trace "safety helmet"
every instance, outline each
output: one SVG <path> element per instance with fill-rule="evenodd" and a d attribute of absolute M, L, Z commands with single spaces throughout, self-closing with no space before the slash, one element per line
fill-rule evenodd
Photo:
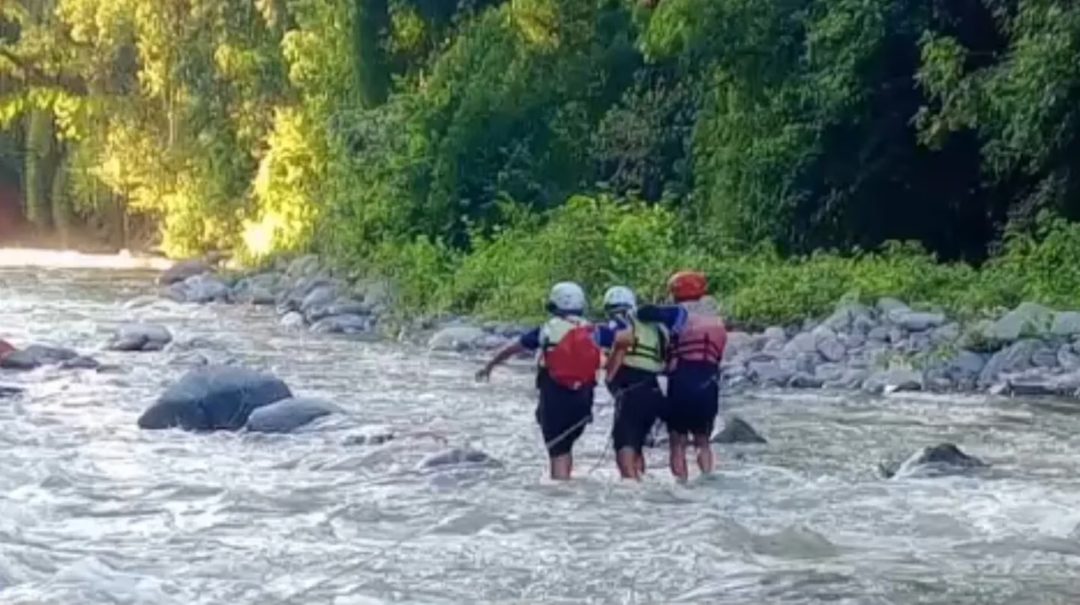
<path fill-rule="evenodd" d="M 566 313 L 584 313 L 586 306 L 586 299 L 584 291 L 579 285 L 573 282 L 561 282 L 554 285 L 551 290 L 549 296 L 549 308 L 558 311 Z"/>
<path fill-rule="evenodd" d="M 605 310 L 628 310 L 636 307 L 636 298 L 633 292 L 630 288 L 623 286 L 615 286 L 608 289 L 605 293 L 603 299 L 603 303 Z"/>
<path fill-rule="evenodd" d="M 681 302 L 692 301 L 700 299 L 707 295 L 708 285 L 707 280 L 704 274 L 696 271 L 680 271 L 671 276 L 668 282 L 668 289 L 675 302 Z"/>

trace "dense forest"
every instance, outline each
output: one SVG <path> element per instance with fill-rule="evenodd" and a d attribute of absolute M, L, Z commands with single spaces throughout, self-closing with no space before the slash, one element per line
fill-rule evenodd
<path fill-rule="evenodd" d="M 599 286 L 620 280 L 654 288 L 672 267 L 693 263 L 706 267 L 719 287 L 741 295 L 727 302 L 746 317 L 781 320 L 823 307 L 846 293 L 907 295 L 940 303 L 1006 304 L 1023 295 L 1062 304 L 1080 301 L 1080 234 L 1070 221 L 1080 217 L 1080 4 L 1063 0 L 4 0 L 0 9 L 0 193 L 40 233 L 93 232 L 119 245 L 146 233 L 171 257 L 228 249 L 252 263 L 282 252 L 317 250 L 352 268 L 398 276 L 405 301 L 415 306 L 526 314 L 549 279 L 569 276 Z"/>

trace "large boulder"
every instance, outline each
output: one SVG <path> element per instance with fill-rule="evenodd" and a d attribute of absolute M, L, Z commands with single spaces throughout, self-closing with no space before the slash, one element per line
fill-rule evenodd
<path fill-rule="evenodd" d="M 472 326 L 450 326 L 437 331 L 429 340 L 428 345 L 431 350 L 444 351 L 461 351 L 479 348 L 480 343 L 486 337 L 486 332 L 480 328 Z"/>
<path fill-rule="evenodd" d="M 236 366 L 211 366 L 190 371 L 171 387 L 149 408 L 138 418 L 138 426 L 143 429 L 165 429 L 177 427 L 187 430 L 238 430 L 244 426 L 254 410 L 291 397 L 292 393 L 284 382 L 271 375 Z"/>
<path fill-rule="evenodd" d="M 1041 341 L 1028 339 L 1019 341 L 996 353 L 986 364 L 979 376 L 978 383 L 979 387 L 987 387 L 993 385 L 1001 373 L 1018 373 L 1030 368 L 1033 354 L 1044 347 Z"/>
<path fill-rule="evenodd" d="M 145 324 L 129 323 L 119 327 L 107 347 L 111 351 L 160 351 L 173 340 L 172 334 L 166 327 L 156 324 Z"/>
<path fill-rule="evenodd" d="M 287 398 L 259 408 L 253 411 L 247 420 L 246 427 L 248 431 L 266 433 L 288 433 L 321 417 L 342 412 L 341 408 L 327 401 L 311 398 Z"/>
<path fill-rule="evenodd" d="M 230 300 L 235 303 L 257 305 L 272 305 L 276 303 L 277 295 L 281 286 L 281 275 L 274 273 L 264 273 L 240 279 L 233 287 L 230 294 Z"/>
<path fill-rule="evenodd" d="M 331 282 L 314 288 L 304 297 L 300 304 L 299 310 L 308 318 L 308 313 L 315 309 L 326 306 L 337 300 L 340 287 L 336 282 Z"/>
<path fill-rule="evenodd" d="M 226 302 L 230 295 L 230 289 L 223 281 L 211 274 L 202 274 L 187 278 L 183 281 L 181 290 L 184 302 L 203 304 L 213 302 Z"/>
<path fill-rule="evenodd" d="M 1051 374 L 1046 369 L 1036 368 L 1021 373 L 1002 376 L 1003 382 L 994 391 L 1015 396 L 1058 396 L 1075 397 L 1080 391 L 1080 373 L 1074 372 L 1063 374 Z"/>
<path fill-rule="evenodd" d="M 899 464 L 889 463 L 882 464 L 879 468 L 885 478 L 919 476 L 935 476 L 962 473 L 989 466 L 985 462 L 960 450 L 954 443 L 943 443 L 930 447 L 926 447 L 915 453 L 906 460 Z"/>
<path fill-rule="evenodd" d="M 1007 313 L 997 321 L 984 327 L 983 338 L 990 343 L 1010 343 L 1022 338 L 1041 338 L 1050 334 L 1055 318 L 1054 312 L 1047 307 L 1034 303 L 1026 302 L 1020 304 L 1017 308 Z"/>
<path fill-rule="evenodd" d="M 832 330 L 828 328 L 823 327 L 815 330 L 816 340 L 816 350 L 826 361 L 835 363 L 842 360 L 846 357 L 847 353 L 846 347 Z"/>
<path fill-rule="evenodd" d="M 40 345 L 35 344 L 19 350 L 12 351 L 0 358 L 0 368 L 18 370 L 32 370 L 45 365 L 57 365 L 77 358 L 78 354 L 70 349 Z"/>
<path fill-rule="evenodd" d="M 968 350 L 961 350 L 945 364 L 944 372 L 947 377 L 960 388 L 966 390 L 973 388 L 977 382 L 987 363 L 987 356 Z"/>
<path fill-rule="evenodd" d="M 1055 314 L 1051 327 L 1051 332 L 1054 336 L 1071 337 L 1080 335 L 1080 312 L 1060 312 Z"/>
<path fill-rule="evenodd" d="M 172 266 L 164 271 L 159 275 L 157 280 L 160 285 L 166 286 L 178 283 L 183 282 L 189 278 L 211 272 L 212 268 L 204 261 L 200 259 L 191 259 L 176 263 Z"/>

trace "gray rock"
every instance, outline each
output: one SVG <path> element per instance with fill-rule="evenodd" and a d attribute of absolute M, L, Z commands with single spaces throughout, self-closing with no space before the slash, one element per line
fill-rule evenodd
<path fill-rule="evenodd" d="M 787 384 L 788 388 L 801 389 L 818 389 L 822 387 L 824 383 L 823 379 L 805 372 L 798 372 L 790 378 Z"/>
<path fill-rule="evenodd" d="M 932 349 L 933 345 L 930 334 L 923 332 L 917 332 L 911 334 L 909 338 L 897 344 L 896 348 L 906 354 L 910 355 L 914 355 L 926 353 Z"/>
<path fill-rule="evenodd" d="M 885 478 L 920 476 L 937 476 L 967 472 L 988 466 L 985 462 L 962 451 L 954 444 L 948 443 L 943 443 L 930 447 L 926 447 L 914 454 L 901 464 L 889 463 L 880 465 L 880 469 Z"/>
<path fill-rule="evenodd" d="M 834 363 L 826 363 L 818 366 L 815 370 L 815 378 L 821 381 L 823 384 L 830 381 L 838 381 L 844 376 L 846 369 L 843 365 Z"/>
<path fill-rule="evenodd" d="M 327 284 L 312 289 L 303 299 L 298 310 L 306 315 L 314 308 L 327 306 L 334 302 L 338 296 L 339 287 L 335 284 Z"/>
<path fill-rule="evenodd" d="M 711 439 L 711 443 L 728 444 L 746 443 L 757 444 L 764 444 L 768 442 L 747 422 L 738 416 L 731 416 L 726 419 L 724 428 Z"/>
<path fill-rule="evenodd" d="M 182 284 L 182 290 L 185 302 L 202 304 L 213 302 L 226 302 L 231 294 L 228 286 L 215 276 L 208 274 L 202 274 L 185 279 Z"/>
<path fill-rule="evenodd" d="M 59 366 L 62 369 L 76 369 L 97 370 L 102 367 L 98 361 L 92 358 L 84 356 L 79 356 L 61 362 Z"/>
<path fill-rule="evenodd" d="M 1001 392 L 1016 396 L 1051 396 L 1056 395 L 1074 397 L 1080 390 L 1080 373 L 1075 372 L 1059 375 L 1051 374 L 1045 369 L 1037 368 L 1020 373 L 1002 376 L 1003 382 L 997 384 Z"/>
<path fill-rule="evenodd" d="M 869 375 L 869 372 L 863 369 L 853 368 L 849 368 L 844 370 L 842 374 L 838 379 L 826 380 L 823 386 L 828 389 L 849 390 L 860 388 Z"/>
<path fill-rule="evenodd" d="M 462 466 L 475 467 L 498 468 L 502 466 L 500 462 L 483 451 L 467 448 L 455 448 L 426 457 L 419 463 L 420 469 L 436 469 L 448 467 L 458 467 Z"/>
<path fill-rule="evenodd" d="M 987 364 L 987 357 L 981 354 L 967 350 L 961 350 L 957 355 L 950 360 L 946 366 L 945 373 L 951 380 L 962 383 L 964 385 L 974 385 L 983 371 Z"/>
<path fill-rule="evenodd" d="M 312 277 L 318 274 L 321 270 L 319 258 L 315 255 L 307 255 L 296 258 L 291 262 L 286 270 L 286 275 L 290 278 L 295 279 Z"/>
<path fill-rule="evenodd" d="M 866 336 L 860 333 L 854 332 L 856 333 L 843 334 L 839 335 L 840 343 L 847 349 L 855 349 L 864 346 L 866 342 Z"/>
<path fill-rule="evenodd" d="M 787 336 L 783 328 L 774 326 L 766 329 L 762 335 L 766 341 L 773 341 L 786 342 Z"/>
<path fill-rule="evenodd" d="M 331 414 L 344 412 L 338 406 L 323 400 L 311 398 L 289 398 L 258 408 L 251 413 L 246 424 L 246 429 L 252 432 L 269 433 L 288 433 L 317 419 Z"/>
<path fill-rule="evenodd" d="M 279 314 L 283 314 L 293 311 L 299 311 L 303 302 L 314 290 L 324 287 L 335 287 L 339 285 L 336 281 L 322 277 L 305 277 L 297 280 L 290 289 L 282 291 L 278 298 L 277 310 Z"/>
<path fill-rule="evenodd" d="M 906 335 L 904 330 L 897 326 L 889 328 L 887 341 L 896 348 L 906 340 Z"/>
<path fill-rule="evenodd" d="M 482 329 L 472 326 L 452 326 L 441 329 L 430 338 L 428 345 L 431 350 L 448 351 L 462 351 L 475 349 L 486 334 Z"/>
<path fill-rule="evenodd" d="M 323 306 L 316 306 L 311 308 L 305 313 L 305 317 L 309 323 L 314 323 L 326 317 L 337 315 L 368 315 L 370 310 L 368 306 L 363 303 L 347 298 L 340 298 L 331 303 Z"/>
<path fill-rule="evenodd" d="M 202 260 L 198 259 L 192 259 L 176 263 L 171 267 L 162 272 L 158 277 L 158 284 L 166 286 L 182 282 L 191 277 L 211 272 L 212 270 L 210 266 Z"/>
<path fill-rule="evenodd" d="M 187 302 L 187 293 L 183 283 L 175 283 L 161 290 L 160 294 L 162 298 L 173 302 L 180 303 Z"/>
<path fill-rule="evenodd" d="M 343 445 L 348 446 L 375 446 L 384 444 L 397 438 L 393 433 L 386 432 L 384 433 L 369 433 L 350 435 L 343 441 Z"/>
<path fill-rule="evenodd" d="M 306 324 L 303 315 L 295 310 L 284 315 L 279 322 L 282 327 L 289 329 L 297 329 L 302 327 Z"/>
<path fill-rule="evenodd" d="M 876 308 L 883 316 L 887 317 L 892 313 L 899 311 L 907 312 L 911 309 L 904 303 L 894 298 L 885 297 L 878 300 Z"/>
<path fill-rule="evenodd" d="M 1057 350 L 1047 347 L 1043 347 L 1036 350 L 1032 355 L 1031 360 L 1031 364 L 1037 368 L 1053 368 L 1058 366 L 1058 361 Z"/>
<path fill-rule="evenodd" d="M 120 326 L 107 346 L 108 350 L 129 352 L 138 351 L 160 351 L 173 340 L 172 334 L 166 327 L 156 324 L 150 324 L 128 323 Z"/>
<path fill-rule="evenodd" d="M 977 384 L 982 387 L 987 387 L 995 383 L 999 375 L 1005 373 L 1017 373 L 1029 369 L 1031 365 L 1031 360 L 1034 353 L 1043 347 L 1042 342 L 1035 340 L 1021 340 L 996 353 L 987 363 L 980 374 Z"/>
<path fill-rule="evenodd" d="M 932 313 L 905 311 L 895 311 L 890 314 L 890 321 L 899 326 L 909 331 L 916 332 L 920 332 L 939 327 L 945 324 L 946 319 L 944 315 L 939 313 Z"/>
<path fill-rule="evenodd" d="M 736 359 L 741 355 L 745 355 L 751 353 L 756 352 L 757 339 L 753 336 L 744 332 L 734 331 L 729 333 L 724 353 L 724 360 Z"/>
<path fill-rule="evenodd" d="M 793 373 L 793 371 L 774 361 L 770 362 L 752 361 L 748 363 L 748 374 L 751 379 L 757 383 L 764 386 L 784 386 L 790 378 Z"/>
<path fill-rule="evenodd" d="M 833 362 L 838 362 L 842 360 L 846 357 L 847 352 L 845 347 L 835 335 L 823 335 L 817 343 L 817 350 L 826 361 Z"/>
<path fill-rule="evenodd" d="M 867 333 L 867 340 L 878 342 L 885 342 L 889 341 L 890 333 L 889 329 L 883 326 L 875 326 Z"/>
<path fill-rule="evenodd" d="M 955 323 L 950 323 L 934 329 L 931 334 L 931 342 L 935 345 L 939 346 L 953 343 L 959 339 L 961 335 L 961 328 L 959 324 Z"/>
<path fill-rule="evenodd" d="M 369 316 L 347 315 L 335 315 L 323 319 L 312 325 L 310 329 L 313 333 L 334 334 L 358 334 L 371 332 L 373 328 L 373 320 Z"/>
<path fill-rule="evenodd" d="M 392 285 L 387 280 L 371 279 L 360 281 L 356 286 L 359 292 L 363 293 L 362 299 L 365 305 L 374 310 L 387 308 L 392 304 L 394 293 Z"/>
<path fill-rule="evenodd" d="M 32 370 L 45 365 L 57 365 L 77 358 L 79 354 L 69 349 L 34 344 L 22 349 L 16 350 L 0 358 L 0 368 L 18 370 Z"/>
<path fill-rule="evenodd" d="M 863 383 L 863 390 L 874 393 L 885 393 L 923 390 L 923 378 L 921 374 L 910 369 L 898 368 L 893 368 L 874 373 Z"/>
<path fill-rule="evenodd" d="M 284 382 L 274 376 L 239 367 L 227 366 L 210 366 L 189 371 L 176 383 L 167 389 L 157 402 L 147 409 L 138 420 L 138 426 L 143 429 L 165 429 L 177 427 L 187 430 L 237 430 L 243 427 L 254 410 L 293 396 Z"/>
<path fill-rule="evenodd" d="M 191 351 L 177 355 L 169 361 L 169 365 L 187 367 L 196 367 L 209 365 L 210 361 L 204 354 L 196 351 Z"/>
<path fill-rule="evenodd" d="M 1026 302 L 1020 304 L 1017 308 L 1011 311 L 995 322 L 983 333 L 983 337 L 989 342 L 1010 342 L 1015 341 L 1022 337 L 1042 337 L 1049 334 L 1054 320 L 1054 312 L 1046 307 L 1034 303 Z"/>
<path fill-rule="evenodd" d="M 1070 371 L 1080 368 L 1080 354 L 1076 353 L 1072 345 L 1065 344 L 1058 349 L 1057 356 L 1058 364 L 1063 368 Z"/>
<path fill-rule="evenodd" d="M 1051 328 L 1051 333 L 1056 336 L 1071 337 L 1080 334 L 1080 312 L 1060 312 L 1055 314 Z"/>
<path fill-rule="evenodd" d="M 802 332 L 793 337 L 783 348 L 784 352 L 793 355 L 801 353 L 815 353 L 817 349 L 818 336 L 813 333 L 807 332 Z"/>
<path fill-rule="evenodd" d="M 873 322 L 870 318 L 871 313 L 869 309 L 863 305 L 858 303 L 845 302 L 839 304 L 833 313 L 821 323 L 823 325 L 836 332 L 845 332 L 853 329 L 857 321 L 861 320 Z"/>
<path fill-rule="evenodd" d="M 800 372 L 809 374 L 813 374 L 817 365 L 822 361 L 822 357 L 817 353 L 801 353 L 791 357 L 787 358 L 783 360 L 782 364 L 786 368 L 790 369 L 796 372 Z"/>

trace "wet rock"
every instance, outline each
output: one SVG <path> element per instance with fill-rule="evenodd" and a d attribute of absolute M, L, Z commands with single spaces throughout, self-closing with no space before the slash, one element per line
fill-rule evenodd
<path fill-rule="evenodd" d="M 933 345 L 930 334 L 926 333 L 912 333 L 909 338 L 899 343 L 894 347 L 906 355 L 918 355 L 929 352 Z"/>
<path fill-rule="evenodd" d="M 243 427 L 254 410 L 291 397 L 292 393 L 284 382 L 271 375 L 240 367 L 230 366 L 210 366 L 189 371 L 176 383 L 169 387 L 157 401 L 139 417 L 138 426 L 143 429 L 165 429 L 179 427 L 185 430 L 238 430 Z"/>
<path fill-rule="evenodd" d="M 1015 374 L 1002 376 L 1002 382 L 996 385 L 997 394 L 1007 394 L 1015 396 L 1057 396 L 1076 397 L 1080 391 L 1080 373 L 1076 372 L 1058 375 L 1050 374 L 1044 369 L 1035 369 Z"/>
<path fill-rule="evenodd" d="M 265 306 L 276 304 L 282 276 L 274 273 L 263 273 L 239 280 L 232 289 L 230 295 L 230 300 L 235 303 Z"/>
<path fill-rule="evenodd" d="M 1074 349 L 1072 345 L 1067 344 L 1061 346 L 1057 352 L 1057 360 L 1059 365 L 1066 370 L 1070 371 L 1080 368 L 1080 355 Z"/>
<path fill-rule="evenodd" d="M 289 398 L 258 408 L 251 413 L 246 424 L 246 429 L 253 432 L 270 433 L 287 433 L 308 424 L 317 419 L 332 414 L 344 412 L 341 408 L 327 401 L 311 398 Z"/>
<path fill-rule="evenodd" d="M 207 263 L 200 259 L 191 259 L 176 263 L 171 267 L 160 274 L 157 279 L 158 284 L 166 286 L 185 281 L 189 278 L 211 272 L 212 268 Z"/>
<path fill-rule="evenodd" d="M 817 351 L 826 361 L 833 362 L 838 362 L 844 359 L 847 353 L 846 348 L 837 337 L 830 329 L 828 333 L 818 333 Z"/>
<path fill-rule="evenodd" d="M 975 469 L 984 468 L 988 466 L 985 462 L 960 450 L 954 443 L 943 443 L 930 447 L 926 447 L 914 454 L 906 460 L 899 464 L 891 463 L 884 463 L 879 467 L 882 473 L 887 478 L 916 476 L 936 476 L 969 472 Z"/>
<path fill-rule="evenodd" d="M 335 315 L 323 319 L 312 325 L 310 329 L 313 333 L 334 334 L 360 334 L 370 332 L 373 327 L 373 319 L 367 316 L 349 315 Z"/>
<path fill-rule="evenodd" d="M 811 374 L 804 372 L 798 372 L 790 378 L 787 384 L 788 388 L 799 389 L 818 389 L 822 387 L 824 383 L 823 379 Z"/>
<path fill-rule="evenodd" d="M 203 304 L 213 302 L 226 302 L 231 294 L 228 286 L 214 275 L 204 274 L 187 278 L 183 281 L 181 290 L 184 298 L 184 302 Z"/>
<path fill-rule="evenodd" d="M 299 311 L 306 315 L 315 308 L 327 306 L 332 303 L 338 298 L 339 286 L 334 283 L 314 287 L 303 299 L 300 304 Z"/>
<path fill-rule="evenodd" d="M 18 370 L 32 370 L 45 365 L 57 365 L 76 358 L 79 354 L 69 349 L 34 344 L 22 349 L 13 351 L 0 358 L 0 368 Z"/>
<path fill-rule="evenodd" d="M 173 366 L 192 367 L 197 367 L 209 365 L 210 361 L 204 354 L 196 351 L 185 352 L 172 358 L 168 363 Z"/>
<path fill-rule="evenodd" d="M 859 333 L 849 333 L 847 334 L 840 334 L 839 337 L 841 343 L 847 350 L 860 348 L 866 344 L 866 336 Z"/>
<path fill-rule="evenodd" d="M 465 466 L 473 467 L 477 466 L 495 468 L 501 467 L 503 464 L 483 451 L 467 448 L 455 448 L 428 456 L 421 461 L 419 465 L 420 469 L 434 469 Z"/>
<path fill-rule="evenodd" d="M 1031 358 L 1031 364 L 1037 368 L 1052 368 L 1057 367 L 1058 363 L 1057 350 L 1046 346 L 1035 350 Z"/>
<path fill-rule="evenodd" d="M 172 334 L 166 327 L 156 324 L 143 324 L 131 323 L 120 326 L 107 346 L 108 350 L 129 352 L 140 351 L 160 351 L 173 340 Z"/>
<path fill-rule="evenodd" d="M 350 435 L 343 440 L 343 445 L 348 446 L 375 446 L 384 444 L 397 438 L 393 433 L 386 432 L 384 433 L 370 433 Z"/>
<path fill-rule="evenodd" d="M 784 386 L 793 374 L 792 370 L 784 367 L 779 363 L 775 361 L 750 361 L 747 365 L 749 378 L 760 385 L 767 386 Z"/>
<path fill-rule="evenodd" d="M 295 310 L 284 315 L 279 322 L 281 326 L 287 329 L 297 329 L 301 328 L 305 325 L 305 321 L 303 315 Z"/>
<path fill-rule="evenodd" d="M 782 365 L 786 368 L 795 372 L 799 372 L 813 375 L 817 365 L 822 361 L 822 357 L 817 353 L 800 353 L 792 358 L 790 357 L 783 360 Z"/>
<path fill-rule="evenodd" d="M 1052 335 L 1063 337 L 1072 337 L 1080 334 L 1080 312 L 1060 312 L 1055 314 L 1050 331 Z"/>
<path fill-rule="evenodd" d="M 946 364 L 945 375 L 960 388 L 966 390 L 974 387 L 987 363 L 987 356 L 968 350 L 962 350 Z"/>
<path fill-rule="evenodd" d="M 361 316 L 368 315 L 370 310 L 368 306 L 363 303 L 347 298 L 339 298 L 333 302 L 323 306 L 318 306 L 310 308 L 305 314 L 306 320 L 310 323 L 314 323 L 327 317 L 339 315 L 356 315 Z"/>
<path fill-rule="evenodd" d="M 62 362 L 58 365 L 61 369 L 70 370 L 82 369 L 91 370 L 97 370 L 101 368 L 101 364 L 96 360 L 92 358 L 84 356 L 79 356 Z"/>
<path fill-rule="evenodd" d="M 839 380 L 844 374 L 846 369 L 843 365 L 835 363 L 826 363 L 818 366 L 815 370 L 814 376 L 823 383 L 825 382 Z"/>
<path fill-rule="evenodd" d="M 315 290 L 319 288 L 332 286 L 336 287 L 337 283 L 333 280 L 322 277 L 306 277 L 298 280 L 294 283 L 293 287 L 282 292 L 278 298 L 277 312 L 280 314 L 285 314 L 291 311 L 300 311 L 303 303 L 308 296 Z"/>
<path fill-rule="evenodd" d="M 161 291 L 160 296 L 167 300 L 177 303 L 183 303 L 187 302 L 187 294 L 183 283 L 177 283 L 169 286 Z"/>
<path fill-rule="evenodd" d="M 474 349 L 487 334 L 481 329 L 473 326 L 450 326 L 440 330 L 430 338 L 428 345 L 431 350 L 448 351 L 462 351 Z"/>
<path fill-rule="evenodd" d="M 867 340 L 877 342 L 887 342 L 889 339 L 890 333 L 889 329 L 883 326 L 875 326 L 867 333 Z"/>
<path fill-rule="evenodd" d="M 1031 360 L 1034 353 L 1044 347 L 1039 340 L 1021 340 L 996 353 L 987 363 L 980 374 L 977 384 L 982 387 L 987 387 L 995 383 L 999 375 L 1005 373 L 1017 373 L 1031 368 Z"/>
<path fill-rule="evenodd" d="M 938 313 L 931 313 L 907 311 L 895 311 L 890 314 L 890 321 L 906 330 L 914 332 L 920 332 L 939 327 L 945 324 L 946 320 L 945 315 Z"/>
<path fill-rule="evenodd" d="M 24 390 L 20 388 L 11 386 L 4 385 L 0 385 L 0 399 L 16 397 L 24 392 Z"/>
<path fill-rule="evenodd" d="M 874 393 L 883 393 L 913 391 L 923 390 L 923 378 L 921 374 L 910 369 L 898 368 L 893 368 L 874 373 L 863 383 L 863 390 Z"/>
<path fill-rule="evenodd" d="M 727 444 L 745 443 L 760 444 L 764 444 L 768 442 L 747 422 L 738 416 L 732 416 L 726 419 L 724 428 L 711 439 L 712 443 Z"/>
<path fill-rule="evenodd" d="M 836 379 L 826 380 L 823 386 L 828 389 L 847 390 L 857 389 L 861 387 L 869 375 L 868 371 L 864 369 L 854 368 L 849 368 L 844 370 L 840 376 Z"/>

